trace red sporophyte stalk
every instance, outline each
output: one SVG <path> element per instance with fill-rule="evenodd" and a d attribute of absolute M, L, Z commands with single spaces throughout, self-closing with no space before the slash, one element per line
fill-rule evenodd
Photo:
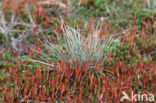
<path fill-rule="evenodd" d="M 78 94 L 79 98 L 79 102 L 81 103 L 82 101 L 82 97 L 83 87 L 79 89 L 79 96 Z"/>
<path fill-rule="evenodd" d="M 39 3 L 39 15 L 40 17 L 43 12 L 43 10 L 42 3 Z"/>

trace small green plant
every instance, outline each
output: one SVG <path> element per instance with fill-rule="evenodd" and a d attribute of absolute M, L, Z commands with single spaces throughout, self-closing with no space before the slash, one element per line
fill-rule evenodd
<path fill-rule="evenodd" d="M 65 25 L 62 23 L 61 27 L 63 31 L 63 33 L 62 35 L 58 34 L 57 35 L 58 44 L 53 44 L 49 42 L 45 45 L 52 54 L 60 60 L 67 62 L 77 61 L 78 60 L 79 62 L 94 61 L 98 62 L 102 60 L 105 56 L 106 58 L 108 54 L 111 50 L 115 44 L 111 46 L 110 47 L 110 42 L 113 40 L 112 37 L 109 37 L 102 35 L 102 37 L 100 37 L 100 29 L 97 28 L 91 35 L 91 33 L 86 37 L 82 35 L 75 29 Z"/>

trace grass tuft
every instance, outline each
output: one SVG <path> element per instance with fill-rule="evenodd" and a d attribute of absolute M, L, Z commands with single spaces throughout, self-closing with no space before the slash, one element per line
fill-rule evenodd
<path fill-rule="evenodd" d="M 84 62 L 88 62 L 88 61 L 92 62 L 96 61 L 97 62 L 102 62 L 105 60 L 103 58 L 107 57 L 110 51 L 111 51 L 115 44 L 113 45 L 111 45 L 111 42 L 114 41 L 113 38 L 113 36 L 102 34 L 101 33 L 101 27 L 98 26 L 93 32 L 89 33 L 86 37 L 81 34 L 77 29 L 70 27 L 64 24 L 63 19 L 61 22 L 61 26 L 62 34 L 58 33 L 56 33 L 57 39 L 57 44 L 52 43 L 47 40 L 45 44 L 46 48 L 58 59 L 62 61 L 70 63 L 74 61 L 78 61 L 82 63 Z"/>

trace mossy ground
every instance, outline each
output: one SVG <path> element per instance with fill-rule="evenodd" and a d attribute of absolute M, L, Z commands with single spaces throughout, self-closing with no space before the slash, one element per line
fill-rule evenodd
<path fill-rule="evenodd" d="M 112 88 L 120 86 L 123 89 L 121 85 L 115 83 L 125 80 L 127 84 L 131 90 L 135 90 L 139 92 L 151 91 L 156 94 L 155 86 L 156 86 L 154 77 L 155 77 L 154 71 L 156 58 L 156 36 L 155 32 L 156 22 L 156 6 L 152 5 L 153 0 L 151 0 L 150 4 L 145 3 L 141 0 L 136 0 L 136 2 L 132 2 L 129 0 L 125 0 L 124 2 L 115 0 L 85 0 L 88 2 L 82 2 L 80 5 L 73 0 L 66 6 L 73 9 L 69 10 L 65 10 L 54 5 L 54 6 L 48 8 L 47 6 L 43 7 L 46 16 L 44 17 L 30 5 L 30 12 L 36 23 L 38 25 L 37 30 L 42 28 L 45 29 L 41 32 L 36 32 L 35 33 L 36 29 L 34 28 L 30 35 L 20 41 L 22 45 L 22 51 L 14 50 L 12 47 L 11 40 L 12 37 L 16 39 L 20 36 L 20 33 L 13 32 L 10 36 L 0 32 L 0 50 L 1 48 L 0 57 L 0 99 L 3 95 L 1 92 L 4 86 L 8 84 L 8 93 L 16 95 L 12 98 L 16 101 L 23 96 L 24 90 L 26 83 L 31 82 L 29 77 L 33 78 L 30 86 L 27 90 L 29 91 L 33 87 L 33 82 L 37 81 L 47 88 L 49 87 L 49 95 L 51 95 L 53 91 L 47 81 L 50 80 L 55 80 L 55 77 L 57 77 L 57 83 L 53 85 L 60 86 L 59 83 L 64 83 L 63 86 L 65 86 L 65 79 L 72 79 L 77 82 L 71 82 L 68 86 L 70 87 L 69 91 L 73 89 L 76 84 L 81 90 L 77 89 L 76 95 L 80 94 L 82 88 L 84 98 L 88 98 L 88 91 L 92 92 L 92 85 L 90 85 L 91 79 L 96 83 L 102 88 L 98 88 L 95 84 L 93 89 L 97 88 L 100 89 L 107 88 L 108 91 L 104 91 L 106 96 L 110 99 L 117 100 L 112 93 L 117 93 L 112 89 L 108 89 L 110 87 L 102 87 L 107 82 L 109 82 L 108 85 Z M 64 19 L 69 26 L 76 28 L 85 36 L 90 32 L 90 25 L 94 19 L 94 25 L 100 24 L 104 26 L 109 25 L 104 32 L 108 34 L 112 34 L 115 35 L 115 38 L 120 38 L 118 44 L 112 49 L 110 60 L 106 57 L 102 58 L 106 60 L 105 65 L 106 70 L 110 70 L 112 73 L 104 71 L 100 72 L 95 72 L 91 71 L 90 74 L 80 73 L 80 71 L 73 71 L 73 75 L 71 77 L 66 76 L 61 80 L 57 74 L 65 75 L 64 73 L 57 71 L 57 73 L 53 72 L 53 68 L 49 68 L 47 72 L 46 69 L 39 69 L 42 68 L 48 68 L 38 63 L 33 63 L 29 61 L 23 61 L 23 59 L 29 59 L 33 57 L 35 59 L 43 60 L 48 57 L 39 54 L 30 50 L 33 49 L 41 48 L 45 54 L 53 60 L 57 60 L 57 58 L 45 48 L 44 49 L 44 44 L 40 43 L 45 37 L 57 44 L 55 32 L 62 33 L 59 29 L 59 24 L 60 16 Z M 26 22 L 30 23 L 30 19 L 27 11 L 24 11 L 24 8 L 19 6 L 21 12 L 17 16 L 19 22 Z M 21 97 L 15 93 L 12 93 L 18 88 L 14 84 L 18 79 L 22 82 L 18 82 L 21 87 Z M 29 27 L 18 25 L 13 28 L 13 30 L 24 30 L 28 31 Z M 90 101 L 98 101 L 97 95 L 95 90 L 90 99 Z M 56 101 L 61 97 L 59 96 L 60 90 L 64 90 L 62 86 L 61 89 L 53 90 L 58 92 L 58 94 L 56 97 Z M 107 80 L 103 84 L 97 83 L 98 79 L 100 82 L 99 76 L 101 76 L 103 80 Z M 39 82 L 36 77 L 32 75 L 39 73 L 41 77 Z M 10 21 L 10 11 L 5 15 L 7 20 Z M 108 79 L 102 77 L 103 74 L 107 74 Z M 120 29 L 127 32 L 120 33 Z M 130 80 L 125 79 L 128 74 Z M 14 71 L 15 69 L 14 73 L 11 73 L 11 67 Z M 77 78 L 79 77 L 83 80 L 81 81 Z M 112 42 L 112 45 L 116 43 L 118 42 Z M 24 82 L 27 77 L 28 81 Z M 127 83 L 132 82 L 132 85 Z M 1 10 L 3 6 L 0 5 Z M 127 68 L 123 70 L 124 66 Z M 13 78 L 13 76 L 17 77 L 19 78 Z M 50 60 L 49 62 L 55 63 Z M 65 72 L 71 72 L 70 70 Z M 131 73 L 133 76 L 127 73 Z M 62 94 L 63 97 L 66 94 Z M 37 16 L 35 17 L 35 12 Z M 89 77 L 85 76 L 89 75 Z"/>

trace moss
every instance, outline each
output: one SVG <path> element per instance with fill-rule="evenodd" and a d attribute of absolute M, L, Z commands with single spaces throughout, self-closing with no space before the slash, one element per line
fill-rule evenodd
<path fill-rule="evenodd" d="M 138 16 L 148 18 L 152 16 L 152 11 L 149 9 L 144 8 L 139 12 Z"/>
<path fill-rule="evenodd" d="M 128 1 L 129 2 L 125 2 L 124 5 L 126 7 L 131 7 L 132 5 L 132 3 Z"/>
<path fill-rule="evenodd" d="M 0 32 L 0 45 L 1 45 L 6 42 L 6 34 L 4 34 Z"/>
<path fill-rule="evenodd" d="M 5 69 L 1 69 L 0 72 L 0 80 L 4 80 L 8 78 L 9 77 L 9 73 L 5 73 L 6 71 Z M 4 73 L 6 74 L 2 77 L 2 76 Z"/>
<path fill-rule="evenodd" d="M 93 16 L 99 18 L 103 16 L 105 16 L 105 18 L 109 18 L 108 20 L 112 25 L 118 29 L 120 29 L 119 26 L 120 26 L 124 28 L 128 28 L 128 23 L 129 23 L 127 18 L 127 14 L 129 15 L 129 19 L 132 20 L 134 20 L 134 15 L 136 15 L 137 16 L 136 25 L 139 31 L 143 25 L 144 18 L 146 20 L 151 19 L 152 13 L 153 12 L 154 14 L 153 8 L 146 8 L 146 4 L 141 1 L 136 1 L 136 3 L 133 3 L 129 1 L 122 2 L 118 2 L 114 0 L 109 1 L 101 0 L 96 0 L 93 5 L 89 3 L 88 4 L 87 6 L 83 6 L 83 5 L 77 8 L 77 9 L 81 10 L 78 12 L 78 16 L 80 14 L 82 16 L 86 17 L 87 19 Z M 110 12 L 109 14 L 106 8 L 107 6 Z M 115 3 L 115 7 L 114 5 Z M 117 24 L 118 26 L 116 26 Z"/>
<path fill-rule="evenodd" d="M 9 60 L 10 56 L 11 58 L 10 52 L 6 52 L 5 55 L 5 59 L 8 60 Z"/>
<path fill-rule="evenodd" d="M 7 65 L 4 61 L 0 61 L 0 68 L 5 68 Z"/>

